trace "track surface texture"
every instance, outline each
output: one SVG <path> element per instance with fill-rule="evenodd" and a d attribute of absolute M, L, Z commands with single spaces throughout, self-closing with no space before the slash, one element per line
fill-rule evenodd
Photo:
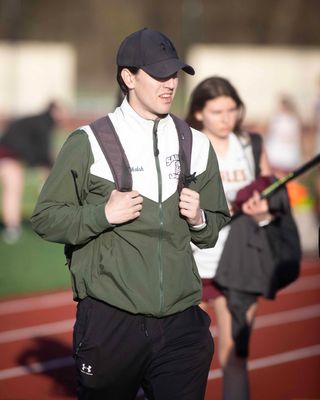
<path fill-rule="evenodd" d="M 311 400 L 320 399 L 320 267 L 319 258 L 304 257 L 301 276 L 294 284 L 279 293 L 275 301 L 260 300 L 255 326 L 252 337 L 249 366 L 252 396 L 252 400 Z M 22 297 L 0 300 L 0 360 L 0 400 L 68 400 L 75 399 L 75 380 L 71 352 L 72 332 L 76 308 L 70 290 L 51 293 L 43 293 Z M 205 400 L 221 399 L 221 370 L 215 353 L 209 375 Z M 215 334 L 215 315 L 210 314 L 212 321 L 211 331 Z M 216 344 L 220 338 L 215 337 Z"/>

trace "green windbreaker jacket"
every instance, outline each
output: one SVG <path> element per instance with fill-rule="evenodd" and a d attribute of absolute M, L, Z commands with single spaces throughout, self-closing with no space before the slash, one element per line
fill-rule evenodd
<path fill-rule="evenodd" d="M 191 173 L 196 172 L 196 182 L 192 182 L 190 188 L 200 193 L 201 208 L 205 211 L 207 226 L 199 231 L 193 230 L 179 214 L 179 196 L 177 185 L 180 168 L 178 156 L 179 150 L 178 138 L 174 123 L 170 115 L 161 120 L 158 126 L 157 136 L 158 156 L 154 155 L 153 121 L 145 120 L 135 113 L 125 99 L 122 105 L 109 115 L 118 133 L 130 164 L 133 178 L 133 190 L 138 190 L 144 200 L 140 217 L 127 223 L 115 226 L 108 222 L 105 215 L 105 205 L 115 185 L 109 166 L 89 126 L 82 127 L 70 135 L 66 141 L 42 190 L 31 219 L 34 230 L 45 240 L 75 245 L 70 268 L 75 299 L 82 299 L 89 295 L 133 314 L 145 314 L 160 317 L 176 313 L 201 302 L 201 282 L 190 246 L 190 241 L 202 248 L 214 246 L 220 230 L 230 219 L 214 151 L 205 135 L 192 129 L 193 139 Z"/>

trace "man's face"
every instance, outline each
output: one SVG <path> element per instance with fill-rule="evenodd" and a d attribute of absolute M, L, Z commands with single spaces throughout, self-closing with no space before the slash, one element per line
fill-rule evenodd
<path fill-rule="evenodd" d="M 167 78 L 161 79 L 157 79 L 152 77 L 142 70 L 141 69 L 135 74 L 126 77 L 130 80 L 129 84 L 125 81 L 129 89 L 129 103 L 134 110 L 141 116 L 146 119 L 154 120 L 161 117 L 169 112 L 173 101 L 178 83 L 178 78 L 177 73 Z"/>

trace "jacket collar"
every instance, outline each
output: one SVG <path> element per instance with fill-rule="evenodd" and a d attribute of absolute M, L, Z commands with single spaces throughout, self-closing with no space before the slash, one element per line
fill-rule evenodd
<path fill-rule="evenodd" d="M 152 120 L 146 119 L 142 117 L 132 108 L 127 99 L 127 97 L 125 97 L 120 107 L 121 112 L 125 118 L 130 117 L 128 118 L 132 118 L 137 122 L 142 125 L 146 127 L 153 127 L 154 123 L 154 120 Z M 159 122 L 158 127 L 164 127 L 167 123 L 171 117 L 170 118 L 170 114 L 168 114 L 163 118 L 161 118 Z"/>

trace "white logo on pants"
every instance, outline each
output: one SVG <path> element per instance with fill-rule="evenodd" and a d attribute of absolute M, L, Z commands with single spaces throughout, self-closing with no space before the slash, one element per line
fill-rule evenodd
<path fill-rule="evenodd" d="M 87 366 L 83 363 L 82 365 L 81 372 L 88 375 L 93 375 L 92 370 L 92 366 L 90 365 Z"/>

